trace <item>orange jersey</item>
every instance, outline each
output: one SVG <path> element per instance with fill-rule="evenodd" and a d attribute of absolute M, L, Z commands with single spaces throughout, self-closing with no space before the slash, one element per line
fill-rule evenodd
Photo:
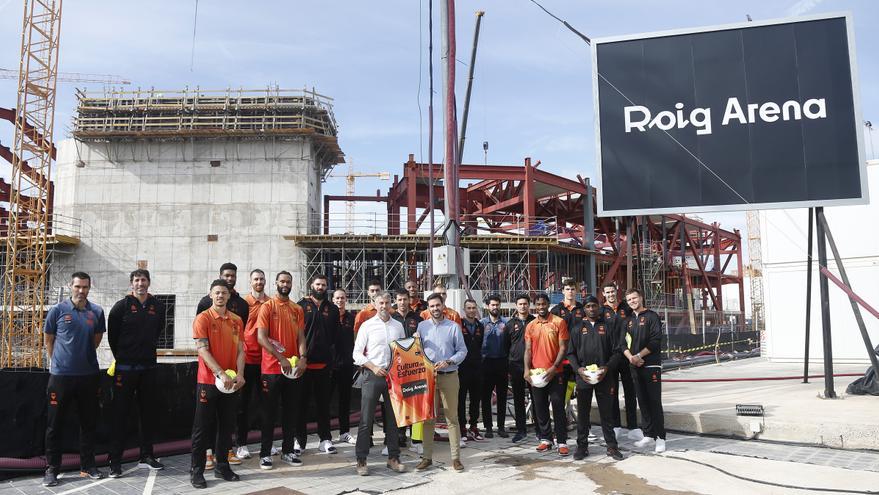
<path fill-rule="evenodd" d="M 239 340 L 243 332 L 243 323 L 240 317 L 228 310 L 222 317 L 212 307 L 196 316 L 193 325 L 193 339 L 208 339 L 209 345 L 209 351 L 224 371 L 229 369 L 237 371 L 237 357 Z M 199 355 L 198 364 L 197 382 L 201 384 L 214 385 L 215 377 L 213 372 Z"/>
<path fill-rule="evenodd" d="M 387 376 L 387 380 L 389 384 L 389 394 L 398 427 L 402 427 L 435 418 L 434 398 L 435 394 L 435 373 L 434 364 L 429 360 L 424 352 L 419 338 L 397 340 L 390 344 L 392 354 Z"/>
<path fill-rule="evenodd" d="M 287 358 L 299 355 L 298 334 L 304 327 L 305 318 L 303 308 L 291 300 L 283 301 L 277 297 L 275 297 L 261 305 L 256 327 L 268 329 L 268 337 L 281 345 L 284 350 L 279 352 Z M 277 359 L 270 353 L 263 350 L 262 354 L 261 373 L 266 374 L 282 374 L 281 368 Z"/>
<path fill-rule="evenodd" d="M 451 308 L 447 307 L 444 310 L 444 317 L 456 323 L 460 326 L 462 325 L 462 320 L 458 312 Z M 429 309 L 424 309 L 420 314 L 422 320 L 430 320 L 431 318 Z"/>
<path fill-rule="evenodd" d="M 569 341 L 569 334 L 567 324 L 563 318 L 549 313 L 545 321 L 538 317 L 531 321 L 525 329 L 525 340 L 531 344 L 531 368 L 542 368 L 546 369 L 551 368 L 557 357 L 560 347 L 559 340 Z M 558 365 L 557 371 L 562 371 L 562 366 Z"/>
<path fill-rule="evenodd" d="M 256 324 L 260 306 L 270 299 L 263 294 L 262 299 L 256 299 L 250 293 L 243 298 L 247 303 L 249 308 L 248 319 L 245 326 L 244 335 L 245 359 L 246 364 L 261 364 L 262 350 L 258 342 L 258 334 Z"/>
<path fill-rule="evenodd" d="M 377 311 L 372 303 L 369 303 L 362 309 L 356 314 L 353 328 L 355 335 L 359 330 L 360 326 L 367 320 L 371 318 L 377 314 Z"/>

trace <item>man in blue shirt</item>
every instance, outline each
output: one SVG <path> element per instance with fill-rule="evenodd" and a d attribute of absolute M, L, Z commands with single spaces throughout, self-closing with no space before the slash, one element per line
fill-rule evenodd
<path fill-rule="evenodd" d="M 71 297 L 48 310 L 44 326 L 44 341 L 50 362 L 50 375 L 47 388 L 48 412 L 45 442 L 45 452 L 47 464 L 43 485 L 49 487 L 57 485 L 61 462 L 61 428 L 68 413 L 75 410 L 80 424 L 80 476 L 95 479 L 103 478 L 103 473 L 95 467 L 94 440 L 98 410 L 99 369 L 96 351 L 105 331 L 105 318 L 103 309 L 87 300 L 91 282 L 89 274 L 77 272 L 72 275 L 70 285 Z"/>
<path fill-rule="evenodd" d="M 435 394 L 437 402 L 441 401 L 448 426 L 452 465 L 456 471 L 463 471 L 464 467 L 460 461 L 460 444 L 461 432 L 459 427 L 457 406 L 459 388 L 458 367 L 466 358 L 467 350 L 460 326 L 445 317 L 443 296 L 437 293 L 432 293 L 427 300 L 430 319 L 419 323 L 416 335 L 420 336 L 426 356 L 434 363 L 437 373 Z M 423 448 L 423 458 L 415 468 L 420 471 L 426 469 L 432 465 L 435 420 L 424 421 Z"/>
<path fill-rule="evenodd" d="M 500 316 L 501 299 L 499 295 L 494 294 L 487 298 L 488 315 L 481 320 L 484 330 L 484 336 L 481 349 L 483 378 L 482 414 L 485 431 L 485 437 L 489 438 L 493 437 L 493 429 L 491 405 L 492 392 L 496 392 L 497 400 L 497 433 L 499 437 L 504 438 L 510 437 L 505 428 L 505 418 L 508 383 L 508 367 L 509 351 L 506 345 L 507 334 L 507 320 Z"/>

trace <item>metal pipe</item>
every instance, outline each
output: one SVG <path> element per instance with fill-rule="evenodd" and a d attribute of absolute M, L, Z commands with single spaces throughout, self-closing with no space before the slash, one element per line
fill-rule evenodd
<path fill-rule="evenodd" d="M 812 290 L 813 236 L 814 212 L 814 208 L 808 208 L 808 236 L 807 259 L 806 296 L 805 321 L 805 339 L 804 360 L 803 383 L 808 383 L 809 377 L 810 333 L 811 294 Z"/>
<path fill-rule="evenodd" d="M 833 380 L 832 343 L 830 312 L 829 290 L 827 277 L 822 274 L 819 278 L 819 284 L 821 301 L 824 368 L 825 387 L 824 398 L 829 399 L 836 398 Z M 820 267 L 827 267 L 826 236 L 824 225 L 820 220 L 823 216 L 823 207 L 817 207 L 815 210 L 816 216 L 819 220 L 817 223 L 817 233 L 819 264 Z"/>
<path fill-rule="evenodd" d="M 472 48 L 469 68 L 468 73 L 468 81 L 465 98 L 461 128 L 457 153 L 457 163 L 462 163 L 463 159 L 463 153 L 467 127 L 469 113 L 469 109 L 477 51 L 481 21 L 484 11 L 476 11 L 476 21 Z"/>
<path fill-rule="evenodd" d="M 433 155 L 433 141 L 434 137 L 433 124 L 434 120 L 433 115 L 434 88 L 433 87 L 433 25 L 432 10 L 433 0 L 428 0 L 429 22 L 429 44 L 428 48 L 429 56 L 429 87 L 428 124 L 428 193 L 430 228 L 428 262 L 428 289 L 432 289 L 434 284 L 433 267 L 433 256 L 435 228 L 434 208 L 435 210 Z M 408 187 L 417 187 L 417 184 L 409 184 Z"/>
<path fill-rule="evenodd" d="M 459 218 L 458 201 L 458 170 L 456 146 L 457 123 L 456 114 L 455 85 L 456 44 L 455 33 L 455 5 L 454 0 L 442 0 L 441 7 L 442 54 L 444 59 L 443 70 L 443 78 L 445 102 L 444 115 L 445 141 L 444 192 L 445 229 L 446 244 L 453 247 L 456 253 L 456 257 L 460 256 L 460 233 L 458 229 Z M 460 268 L 461 264 L 457 264 L 456 275 L 450 276 L 447 284 L 449 289 L 457 289 L 460 285 Z"/>

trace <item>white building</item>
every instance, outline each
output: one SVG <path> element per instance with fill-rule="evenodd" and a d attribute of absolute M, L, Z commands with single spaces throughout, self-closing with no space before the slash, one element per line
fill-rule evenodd
<path fill-rule="evenodd" d="M 763 274 L 766 327 L 766 347 L 769 359 L 777 361 L 803 361 L 805 340 L 805 316 L 808 209 L 774 210 L 761 212 L 761 242 L 764 269 Z M 875 308 L 879 308 L 879 226 L 879 159 L 867 162 L 867 171 L 871 201 L 871 205 L 825 208 L 824 212 L 831 232 L 837 245 L 854 292 Z M 831 282 L 829 286 L 833 355 L 835 363 L 867 363 L 869 358 L 846 294 Z M 817 243 L 817 234 L 814 235 L 812 285 L 810 361 L 822 361 L 823 353 Z M 873 346 L 879 345 L 879 321 L 868 312 L 861 310 Z M 828 266 L 839 279 L 839 274 L 828 243 Z"/>
<path fill-rule="evenodd" d="M 56 253 L 52 271 L 51 287 L 64 287 L 72 271 L 83 270 L 93 277 L 92 299 L 107 310 L 128 291 L 128 274 L 139 266 L 151 270 L 151 293 L 161 296 L 173 310 L 173 336 L 167 335 L 164 347 L 192 348 L 191 325 L 199 298 L 206 294 L 222 263 L 231 261 L 239 267 L 237 289 L 243 294 L 249 292 L 249 270 L 261 267 L 267 274 L 269 290 L 275 273 L 284 269 L 298 275 L 299 252 L 285 236 L 318 232 L 322 179 L 343 157 L 335 137 L 336 129 L 328 99 L 311 92 L 266 90 L 251 92 L 116 93 L 99 98 L 81 98 L 73 138 L 60 143 L 55 174 L 54 215 L 80 223 L 80 243 L 71 254 Z M 294 287 L 303 287 L 304 281 L 294 280 Z"/>

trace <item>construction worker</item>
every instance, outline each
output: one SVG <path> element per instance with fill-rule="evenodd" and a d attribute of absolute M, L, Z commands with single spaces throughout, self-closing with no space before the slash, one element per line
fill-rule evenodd
<path fill-rule="evenodd" d="M 626 321 L 624 338 L 626 343 L 623 353 L 630 364 L 637 397 L 643 421 L 643 429 L 644 438 L 634 443 L 636 447 L 645 447 L 655 441 L 655 453 L 661 453 L 666 450 L 665 441 L 664 415 L 661 398 L 661 376 L 662 372 L 661 351 L 662 323 L 658 314 L 644 307 L 642 294 L 639 289 L 631 288 L 626 291 L 626 301 L 633 311 L 633 315 Z"/>
<path fill-rule="evenodd" d="M 110 455 L 110 478 L 122 477 L 122 456 L 127 436 L 126 428 L 132 403 L 136 401 L 139 408 L 141 440 L 138 467 L 160 470 L 165 466 L 154 458 L 153 441 L 155 432 L 157 391 L 156 375 L 157 371 L 156 354 L 158 338 L 165 326 L 165 306 L 148 292 L 150 285 L 150 273 L 142 268 L 130 273 L 131 292 L 116 303 L 110 311 L 108 319 L 108 341 L 115 360 L 112 391 L 113 430 Z"/>
<path fill-rule="evenodd" d="M 350 434 L 350 411 L 352 380 L 355 368 L 352 356 L 355 336 L 353 328 L 355 316 L 354 312 L 346 310 L 347 300 L 347 292 L 343 289 L 338 289 L 333 292 L 333 303 L 339 308 L 339 324 L 337 338 L 334 347 L 334 367 L 332 372 L 331 387 L 338 395 L 338 413 L 339 435 L 338 442 L 343 443 L 354 444 L 354 438 Z"/>
<path fill-rule="evenodd" d="M 525 328 L 535 318 L 530 312 L 531 299 L 527 294 L 521 294 L 516 297 L 516 312 L 508 322 L 508 330 L 506 340 L 506 345 L 508 357 L 509 374 L 513 396 L 516 433 L 512 439 L 515 444 L 527 438 L 525 396 L 530 394 L 530 385 L 524 378 Z"/>
<path fill-rule="evenodd" d="M 550 417 L 550 403 L 552 406 L 552 421 L 559 456 L 566 456 L 570 454 L 567 442 L 567 417 L 565 409 L 566 382 L 563 371 L 562 362 L 565 357 L 569 337 L 567 324 L 564 319 L 549 312 L 549 296 L 541 292 L 535 299 L 536 318 L 529 323 L 525 331 L 524 379 L 531 384 L 534 407 L 537 417 L 537 426 L 540 443 L 537 448 L 537 452 L 547 452 L 553 447 L 553 434 Z M 546 385 L 542 387 L 536 386 L 531 375 L 531 369 L 542 370 Z"/>
<path fill-rule="evenodd" d="M 302 298 L 298 303 L 305 312 L 305 336 L 307 343 L 308 364 L 302 380 L 302 399 L 298 404 L 300 408 L 296 430 L 296 435 L 300 453 L 306 449 L 307 433 L 306 429 L 308 405 L 313 397 L 316 407 L 319 440 L 319 451 L 329 454 L 338 453 L 331 439 L 330 420 L 330 412 L 332 365 L 334 357 L 333 350 L 339 331 L 340 316 L 338 307 L 330 301 L 327 292 L 328 280 L 325 275 L 319 274 L 311 278 L 309 296 Z"/>
<path fill-rule="evenodd" d="M 354 332 L 356 333 L 361 325 L 367 320 L 376 315 L 376 309 L 373 303 L 369 302 L 366 306 L 357 313 L 354 323 Z M 374 297 L 383 290 L 381 282 L 376 279 L 368 281 L 367 290 L 369 301 L 373 301 Z"/>
<path fill-rule="evenodd" d="M 198 315 L 193 322 L 193 336 L 198 354 L 198 366 L 195 413 L 192 431 L 192 454 L 190 480 L 193 487 L 201 489 L 208 487 L 204 477 L 206 462 L 206 451 L 209 446 L 215 446 L 218 452 L 228 452 L 231 448 L 237 410 L 238 392 L 245 383 L 244 376 L 245 359 L 243 341 L 244 321 L 225 307 L 232 293 L 226 280 L 218 279 L 211 283 L 210 292 L 212 306 Z M 231 470 L 229 460 L 221 456 L 216 459 L 214 477 L 230 481 L 238 481 L 240 477 Z M 223 393 L 216 386 L 218 379 L 225 390 L 231 389 L 232 393 Z M 235 372 L 234 379 L 229 371 Z"/>
<path fill-rule="evenodd" d="M 507 390 L 508 392 L 509 350 L 506 342 L 508 337 L 507 320 L 500 316 L 501 299 L 499 295 L 490 295 L 487 299 L 487 309 L 488 315 L 481 320 L 484 330 L 484 336 L 480 351 L 482 362 L 482 415 L 486 438 L 493 438 L 493 428 L 491 404 L 492 393 L 496 393 L 497 401 L 497 433 L 499 437 L 504 438 L 510 437 L 505 428 Z"/>
<path fill-rule="evenodd" d="M 250 424 L 251 410 L 257 411 L 256 416 L 261 418 L 260 393 L 260 385 L 262 353 L 262 348 L 259 343 L 256 322 L 261 306 L 270 299 L 264 292 L 266 281 L 264 270 L 255 269 L 250 272 L 250 293 L 243 298 L 248 305 L 248 318 L 246 322 L 244 336 L 245 358 L 245 384 L 241 391 L 237 421 L 235 445 L 235 454 L 238 459 L 248 459 L 252 456 L 247 446 L 247 438 Z"/>
<path fill-rule="evenodd" d="M 279 399 L 281 404 L 282 450 L 280 460 L 295 467 L 303 463 L 295 451 L 294 427 L 302 422 L 297 420 L 299 414 L 303 414 L 299 406 L 302 384 L 301 378 L 307 367 L 305 327 L 305 315 L 302 307 L 289 299 L 292 286 L 292 274 L 282 270 L 276 276 L 276 295 L 261 306 L 257 319 L 258 339 L 261 349 L 261 373 L 263 416 L 259 467 L 267 471 L 273 467 L 271 452 L 275 421 Z M 299 359 L 294 368 L 289 359 L 295 356 Z M 297 377 L 290 379 L 285 374 Z"/>
<path fill-rule="evenodd" d="M 623 364 L 621 351 L 622 345 L 612 327 L 612 322 L 605 320 L 596 297 L 588 294 L 584 299 L 584 318 L 574 321 L 569 329 L 570 341 L 567 357 L 576 374 L 577 398 L 577 446 L 574 456 L 574 460 L 583 460 L 588 454 L 590 415 L 593 392 L 595 394 L 599 409 L 603 434 L 607 449 L 607 455 L 617 460 L 624 459 L 618 448 L 614 430 L 613 403 L 617 386 L 617 367 Z M 594 378 L 590 376 L 590 371 L 596 372 Z M 597 380 L 597 383 L 591 383 L 591 379 Z M 598 367 L 591 371 L 589 367 Z"/>
<path fill-rule="evenodd" d="M 627 432 L 622 432 L 621 414 L 618 397 L 620 387 L 615 388 L 615 399 L 613 403 L 614 431 L 617 436 L 627 433 L 629 439 L 636 441 L 643 439 L 643 434 L 637 423 L 637 401 L 630 366 L 618 366 L 619 381 L 624 393 Z M 603 285 L 602 290 L 605 302 L 601 309 L 604 318 L 613 330 L 616 339 L 620 340 L 623 336 L 625 322 L 632 314 L 632 310 L 625 302 L 621 303 L 618 297 L 618 290 L 615 283 L 610 282 Z"/>
<path fill-rule="evenodd" d="M 458 400 L 458 413 L 459 425 L 462 433 L 461 446 L 465 446 L 464 439 L 478 441 L 485 440 L 478 428 L 478 423 L 482 393 L 482 366 L 481 351 L 483 342 L 484 328 L 482 323 L 478 318 L 478 310 L 477 301 L 468 298 L 464 303 L 465 315 L 461 327 L 467 352 L 467 356 L 458 368 L 459 387 Z M 469 429 L 466 428 L 467 412 L 469 412 Z M 469 394 L 469 408 L 467 401 Z"/>
<path fill-rule="evenodd" d="M 105 475 L 95 467 L 94 442 L 98 412 L 99 372 L 96 350 L 102 339 L 106 327 L 103 308 L 87 300 L 91 285 L 91 277 L 83 272 L 74 272 L 71 277 L 69 287 L 71 294 L 70 298 L 52 307 L 47 313 L 44 328 L 44 342 L 50 363 L 47 391 L 48 409 L 45 442 L 46 469 L 43 481 L 45 487 L 57 486 L 62 454 L 61 447 L 62 427 L 68 414 L 76 410 L 80 428 L 80 476 L 99 480 Z"/>

